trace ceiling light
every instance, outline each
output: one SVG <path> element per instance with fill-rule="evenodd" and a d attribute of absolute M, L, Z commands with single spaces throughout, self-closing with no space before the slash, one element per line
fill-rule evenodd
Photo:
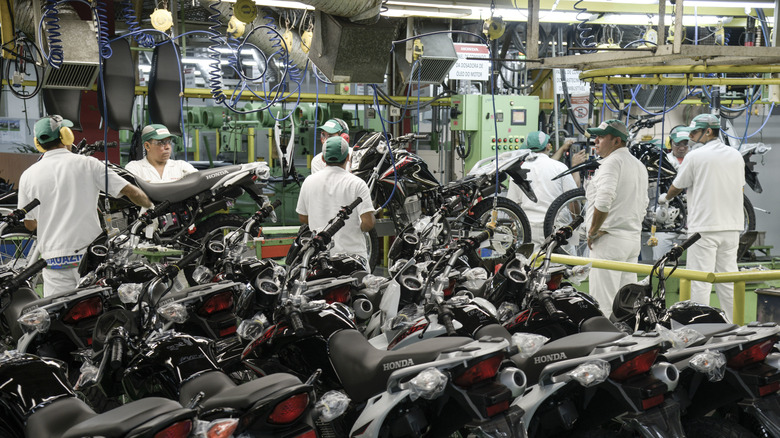
<path fill-rule="evenodd" d="M 255 0 L 255 4 L 258 6 L 262 6 L 275 7 L 295 9 L 303 9 L 314 10 L 314 7 L 303 3 L 294 1 L 270 0 Z M 236 0 L 224 0 L 222 1 L 230 2 L 234 3 Z"/>
<path fill-rule="evenodd" d="M 392 8 L 388 3 L 388 9 L 380 14 L 386 17 L 413 17 L 418 16 L 422 17 L 445 18 L 468 18 L 472 13 L 471 9 L 447 8 L 424 8 L 416 5 L 412 6 L 393 5 Z"/>

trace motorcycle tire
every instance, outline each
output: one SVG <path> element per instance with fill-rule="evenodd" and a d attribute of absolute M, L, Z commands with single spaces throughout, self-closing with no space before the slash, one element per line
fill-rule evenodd
<path fill-rule="evenodd" d="M 0 266 L 3 266 L 16 260 L 20 261 L 14 266 L 18 268 L 26 266 L 26 259 L 34 249 L 37 240 L 37 236 L 35 232 L 31 232 L 23 227 L 13 227 L 5 231 L 0 238 Z"/>
<path fill-rule="evenodd" d="M 530 223 L 526 215 L 518 204 L 507 198 L 499 196 L 497 199 L 498 223 L 495 233 L 501 233 L 503 229 L 505 232 L 513 235 L 513 244 L 517 246 L 531 241 L 531 232 Z M 488 223 L 491 219 L 491 212 L 493 208 L 494 197 L 490 197 L 482 200 L 472 207 L 470 217 L 472 223 L 468 224 L 472 227 L 481 227 Z"/>
<path fill-rule="evenodd" d="M 687 438 L 757 438 L 754 434 L 738 424 L 715 417 L 701 417 L 683 421 L 683 428 Z"/>
<path fill-rule="evenodd" d="M 551 203 L 545 216 L 543 227 L 545 236 L 549 236 L 556 230 L 561 227 L 568 225 L 574 219 L 575 215 L 584 213 L 586 201 L 585 198 L 585 191 L 582 187 L 564 192 Z M 577 240 L 574 242 L 574 237 L 569 240 L 569 245 L 555 248 L 555 252 L 576 256 L 584 257 L 588 255 L 587 238 L 587 233 L 584 222 L 576 231 Z"/>
<path fill-rule="evenodd" d="M 756 217 L 754 208 L 751 202 L 747 196 L 743 194 L 743 206 L 745 221 L 745 226 L 741 235 L 748 231 L 754 231 L 756 228 Z"/>
<path fill-rule="evenodd" d="M 369 272 L 373 273 L 378 264 L 379 258 L 381 251 L 379 238 L 375 229 L 373 229 L 368 232 L 364 233 L 365 238 L 368 252 L 368 258 Z"/>
<path fill-rule="evenodd" d="M 2 416 L 0 418 L 0 436 L 7 438 L 25 438 L 25 434 L 20 428 L 19 426 L 14 426 L 12 421 L 13 416 L 7 412 L 2 412 Z"/>

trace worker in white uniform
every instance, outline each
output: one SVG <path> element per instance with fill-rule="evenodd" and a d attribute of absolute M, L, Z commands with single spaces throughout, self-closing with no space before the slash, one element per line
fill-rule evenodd
<path fill-rule="evenodd" d="M 648 181 L 646 167 L 629 152 L 626 146 L 627 128 L 623 122 L 614 119 L 602 122 L 597 128 L 588 128 L 588 133 L 595 137 L 595 151 L 601 158 L 600 164 L 586 188 L 586 217 L 585 224 L 588 230 L 588 243 L 591 258 L 637 263 L 641 245 L 641 227 L 648 203 Z M 637 277 L 635 273 L 598 269 L 592 269 L 590 276 L 589 291 L 598 302 L 603 313 L 607 316 L 611 315 L 612 304 L 617 291 L 626 284 L 636 282 Z"/>
<path fill-rule="evenodd" d="M 510 181 L 507 197 L 519 204 L 525 213 L 531 226 L 532 243 L 536 252 L 545 238 L 543 226 L 546 213 L 553 201 L 568 190 L 576 189 L 578 185 L 572 175 L 567 175 L 554 181 L 554 177 L 568 170 L 567 166 L 561 162 L 550 158 L 548 154 L 552 150 L 551 137 L 540 130 L 527 135 L 526 140 L 521 149 L 529 149 L 535 153 L 528 156 L 521 167 L 529 170 L 527 176 L 538 202 L 531 201 L 524 193 L 516 183 Z M 584 150 L 572 156 L 572 165 L 580 164 L 587 157 Z M 565 145 L 567 149 L 569 145 Z"/>
<path fill-rule="evenodd" d="M 321 151 L 312 158 L 311 165 L 311 173 L 313 174 L 325 168 L 327 164 L 324 160 L 323 156 L 325 142 L 330 138 L 335 136 L 339 136 L 345 139 L 349 144 L 349 129 L 347 124 L 343 120 L 336 118 L 327 121 L 326 123 L 319 127 L 320 131 L 320 141 L 323 146 L 323 150 Z M 349 166 L 347 166 L 347 170 L 349 171 Z M 351 149 L 350 151 L 350 158 L 351 156 Z"/>
<path fill-rule="evenodd" d="M 143 127 L 142 138 L 145 156 L 139 160 L 132 161 L 126 164 L 125 169 L 144 181 L 154 183 L 160 183 L 176 181 L 188 174 L 197 172 L 196 168 L 186 161 L 171 159 L 173 142 L 175 138 L 164 125 L 154 124 Z"/>
<path fill-rule="evenodd" d="M 686 268 L 707 272 L 737 272 L 737 251 L 739 244 L 739 235 L 744 226 L 743 199 L 743 187 L 745 183 L 744 160 L 737 150 L 724 144 L 719 140 L 720 126 L 719 118 L 712 114 L 702 114 L 695 117 L 690 124 L 689 142 L 697 146 L 686 156 L 668 193 L 660 195 L 659 202 L 666 202 L 688 188 L 687 199 L 688 212 L 687 223 L 689 235 L 698 232 L 702 237 L 687 250 Z M 730 321 L 733 317 L 733 283 L 717 283 L 715 288 L 720 304 Z M 708 305 L 712 288 L 710 283 L 693 281 L 691 285 L 691 301 Z"/>
<path fill-rule="evenodd" d="M 323 157 L 327 165 L 323 170 L 306 178 L 302 184 L 296 209 L 301 223 L 308 224 L 312 230 L 317 231 L 324 229 L 330 220 L 335 217 L 341 207 L 350 204 L 359 197 L 363 200 L 354 210 L 342 229 L 334 235 L 331 253 L 351 254 L 360 258 L 367 268 L 368 251 L 363 233 L 371 230 L 375 224 L 374 209 L 367 183 L 346 170 L 349 154 L 349 145 L 346 140 L 339 136 L 328 138 L 324 146 Z"/>
<path fill-rule="evenodd" d="M 56 115 L 52 115 L 39 120 L 34 127 L 35 141 L 45 152 L 39 161 L 31 166 L 21 175 L 18 201 L 19 209 L 37 198 L 41 204 L 27 214 L 24 221 L 25 227 L 31 231 L 37 229 L 38 245 L 42 258 L 48 262 L 43 272 L 44 297 L 75 289 L 79 280 L 78 267 L 89 244 L 101 234 L 101 227 L 97 211 L 99 192 L 106 189 L 111 196 L 126 195 L 133 203 L 150 209 L 153 205 L 143 191 L 126 181 L 111 170 L 106 171 L 105 164 L 95 158 L 71 153 L 74 137 L 70 128 L 73 123 Z"/>
<path fill-rule="evenodd" d="M 669 160 L 676 170 L 678 170 L 685 156 L 688 152 L 689 148 L 688 149 L 689 133 L 686 127 L 682 125 L 673 128 L 670 132 L 669 138 L 670 140 L 671 151 L 667 155 L 667 159 Z"/>

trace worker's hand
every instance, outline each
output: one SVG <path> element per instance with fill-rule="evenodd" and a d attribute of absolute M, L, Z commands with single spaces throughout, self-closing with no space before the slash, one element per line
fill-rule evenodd
<path fill-rule="evenodd" d="M 589 231 L 588 233 L 588 237 L 587 241 L 589 249 L 592 249 L 592 246 L 593 242 L 605 234 L 607 234 L 603 231 Z"/>
<path fill-rule="evenodd" d="M 587 160 L 588 156 L 586 151 L 585 150 L 581 150 L 575 154 L 571 156 L 571 166 L 573 167 L 578 165 L 581 164 Z"/>
<path fill-rule="evenodd" d="M 664 205 L 668 203 L 669 201 L 669 199 L 667 199 L 667 193 L 664 193 L 660 195 L 657 201 L 659 205 Z"/>
<path fill-rule="evenodd" d="M 566 138 L 560 148 L 561 149 L 565 151 L 567 151 L 575 141 L 575 139 L 571 138 Z"/>

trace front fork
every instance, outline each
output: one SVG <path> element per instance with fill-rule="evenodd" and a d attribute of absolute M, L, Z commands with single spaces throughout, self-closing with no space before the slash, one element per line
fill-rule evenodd
<path fill-rule="evenodd" d="M 780 395 L 776 394 L 774 395 L 760 398 L 748 399 L 744 399 L 739 402 L 739 406 L 747 413 L 759 421 L 761 425 L 771 436 L 780 437 Z"/>
<path fill-rule="evenodd" d="M 630 413 L 623 417 L 626 426 L 637 433 L 644 438 L 685 438 L 680 417 L 680 408 L 679 403 L 671 399 L 666 399 L 663 404 L 649 410 L 637 413 Z"/>

